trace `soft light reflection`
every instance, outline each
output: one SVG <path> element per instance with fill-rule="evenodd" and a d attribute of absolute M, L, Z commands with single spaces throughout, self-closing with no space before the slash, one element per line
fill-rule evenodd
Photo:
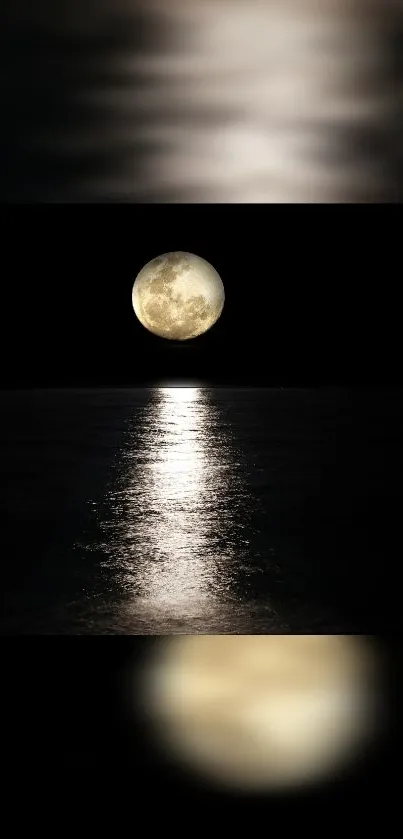
<path fill-rule="evenodd" d="M 159 391 L 164 398 L 175 404 L 185 402 L 185 403 L 194 401 L 197 397 L 200 389 L 196 387 L 160 387 Z"/>

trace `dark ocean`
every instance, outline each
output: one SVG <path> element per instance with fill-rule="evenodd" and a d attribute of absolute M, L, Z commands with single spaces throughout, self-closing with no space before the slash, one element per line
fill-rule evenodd
<path fill-rule="evenodd" d="M 0 396 L 1 423 L 2 632 L 8 634 L 120 635 L 355 632 L 374 632 L 398 625 L 392 595 L 399 556 L 395 540 L 399 532 L 401 393 L 392 390 L 215 388 L 152 387 L 148 388 L 3 391 Z"/>

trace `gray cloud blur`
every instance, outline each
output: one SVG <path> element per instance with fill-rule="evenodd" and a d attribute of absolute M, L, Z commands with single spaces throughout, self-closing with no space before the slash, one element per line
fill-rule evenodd
<path fill-rule="evenodd" d="M 161 43 L 159 52 L 140 58 L 136 68 L 154 82 L 150 91 L 139 88 L 136 101 L 143 118 L 141 136 L 150 149 L 143 177 L 143 189 L 151 196 L 166 192 L 167 199 L 222 202 L 288 202 L 357 200 L 372 200 L 386 189 L 384 161 L 376 143 L 382 145 L 382 128 L 389 124 L 393 107 L 391 90 L 386 83 L 388 56 L 384 27 L 387 17 L 368 13 L 368 4 L 326 3 L 323 11 L 313 2 L 266 2 L 262 0 L 189 2 L 177 1 L 169 5 L 153 4 L 160 17 Z"/>
<path fill-rule="evenodd" d="M 400 188 L 397 174 L 402 101 L 397 97 L 397 33 L 403 30 L 401 0 L 327 0 L 326 5 L 307 0 L 186 0 L 119 0 L 112 5 L 102 0 L 87 0 L 84 15 L 81 4 L 63 2 L 34 8 L 21 1 L 9 6 L 15 33 L 29 26 L 36 34 L 35 57 L 13 95 L 27 96 L 29 79 L 36 122 L 21 143 L 30 142 L 30 154 L 53 161 L 56 175 L 49 187 L 49 198 L 66 198 L 57 187 L 57 165 L 70 176 L 65 180 L 66 197 L 89 199 L 216 202 L 296 202 L 397 200 Z"/>

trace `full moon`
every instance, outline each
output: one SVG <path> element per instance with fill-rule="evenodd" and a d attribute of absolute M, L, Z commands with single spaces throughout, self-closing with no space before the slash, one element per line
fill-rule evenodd
<path fill-rule="evenodd" d="M 145 680 L 145 694 L 148 711 L 154 719 L 154 733 L 166 752 L 175 755 L 187 766 L 219 786 L 247 791 L 290 789 L 327 778 L 361 752 L 363 744 L 374 732 L 376 713 L 373 700 L 378 686 L 378 672 L 372 646 L 359 637 L 338 635 L 284 636 L 183 636 L 164 643 L 148 669 Z"/>
<path fill-rule="evenodd" d="M 187 340 L 203 334 L 215 324 L 222 312 L 225 299 L 224 287 L 220 277 L 212 265 L 201 257 L 191 253 L 177 251 L 161 255 L 148 262 L 141 270 L 135 280 L 132 293 L 132 302 L 135 314 L 143 326 L 155 335 L 172 340 Z"/>

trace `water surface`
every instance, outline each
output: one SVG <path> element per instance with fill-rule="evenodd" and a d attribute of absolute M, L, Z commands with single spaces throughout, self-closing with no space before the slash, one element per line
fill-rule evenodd
<path fill-rule="evenodd" d="M 389 465 L 399 437 L 395 396 L 358 395 L 344 390 L 189 388 L 157 387 L 119 390 L 15 391 L 1 394 L 3 480 L 2 484 L 3 580 L 5 596 L 2 631 L 23 633 L 102 634 L 240 633 L 348 631 L 355 614 L 372 614 L 374 591 L 374 552 L 379 562 L 379 536 L 384 527 L 385 509 L 390 509 L 394 486 Z M 374 509 L 379 517 L 374 530 Z"/>

